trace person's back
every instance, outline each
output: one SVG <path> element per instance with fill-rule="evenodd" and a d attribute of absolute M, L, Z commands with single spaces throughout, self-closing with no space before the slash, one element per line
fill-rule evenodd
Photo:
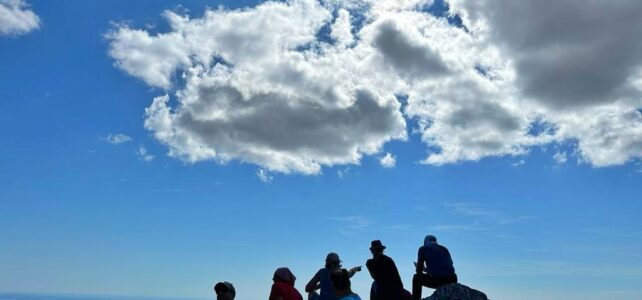
<path fill-rule="evenodd" d="M 426 266 L 426 273 L 434 277 L 443 277 L 455 275 L 455 271 L 452 259 L 448 249 L 441 245 L 437 244 L 428 244 L 420 247 L 419 251 L 419 258 L 425 262 Z"/>
<path fill-rule="evenodd" d="M 380 300 L 396 300 L 401 298 L 404 290 L 402 282 L 397 268 L 393 260 L 389 257 L 383 254 L 383 252 L 386 247 L 381 244 L 381 241 L 376 240 L 371 243 L 370 249 L 373 255 L 373 258 L 368 260 L 366 264 L 374 281 L 371 297 L 374 296 L 375 299 Z"/>
<path fill-rule="evenodd" d="M 422 287 L 437 288 L 443 285 L 451 283 L 457 283 L 458 279 L 454 268 L 451 256 L 447 248 L 438 244 L 435 236 L 431 235 L 427 235 L 424 240 L 424 245 L 419 248 L 418 253 L 418 260 L 416 263 L 416 273 L 413 277 L 413 281 L 412 296 L 414 300 L 421 300 Z"/>
<path fill-rule="evenodd" d="M 318 300 L 334 300 L 335 296 L 334 292 L 330 278 L 330 274 L 333 270 L 327 268 L 323 268 L 318 271 L 319 279 L 320 291 Z"/>
<path fill-rule="evenodd" d="M 403 284 L 400 277 L 398 270 L 395 263 L 391 258 L 384 254 L 380 254 L 380 255 L 367 261 L 368 268 L 374 276 L 378 286 L 382 289 L 389 290 L 397 290 L 403 288 Z"/>
<path fill-rule="evenodd" d="M 271 289 L 269 300 L 303 300 L 302 296 L 294 286 L 296 278 L 292 272 L 286 267 L 281 267 L 276 270 L 273 277 L 274 282 Z"/>
<path fill-rule="evenodd" d="M 303 300 L 302 295 L 291 285 L 285 282 L 275 282 L 272 287 L 269 299 L 271 300 L 275 300 L 279 299 L 284 300 Z"/>

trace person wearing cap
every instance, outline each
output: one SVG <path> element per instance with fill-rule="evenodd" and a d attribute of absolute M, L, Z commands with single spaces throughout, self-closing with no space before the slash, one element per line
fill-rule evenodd
<path fill-rule="evenodd" d="M 308 294 L 308 300 L 335 300 L 335 296 L 331 281 L 330 280 L 330 273 L 341 268 L 341 261 L 338 254 L 331 251 L 326 257 L 325 263 L 325 267 L 319 270 L 305 286 L 305 290 Z M 347 272 L 351 278 L 356 272 L 361 271 L 361 266 L 350 268 Z M 320 293 L 315 292 L 319 289 Z"/>
<path fill-rule="evenodd" d="M 273 280 L 274 282 L 272 286 L 270 295 L 268 300 L 304 300 L 299 292 L 294 286 L 296 278 L 292 273 L 287 267 L 281 267 L 276 270 L 273 276 Z"/>
<path fill-rule="evenodd" d="M 447 248 L 437 243 L 437 238 L 432 235 L 427 235 L 424 240 L 424 245 L 419 248 L 418 253 L 418 259 L 416 263 L 416 273 L 413 277 L 413 290 L 412 292 L 413 300 L 420 300 L 423 286 L 435 289 L 443 285 L 451 283 L 457 283 L 458 279 L 454 268 L 451 256 Z"/>
<path fill-rule="evenodd" d="M 336 298 L 336 300 L 362 300 L 359 296 L 351 290 L 350 273 L 347 269 L 339 269 L 334 271 L 330 275 L 331 282 L 333 287 Z"/>
<path fill-rule="evenodd" d="M 388 257 L 383 253 L 386 248 L 380 240 L 373 240 L 371 244 L 370 250 L 373 256 L 373 258 L 367 261 L 366 265 L 374 281 L 371 293 L 371 300 L 397 300 L 405 298 L 405 295 L 402 282 L 397 268 L 392 258 Z"/>
<path fill-rule="evenodd" d="M 217 296 L 217 300 L 234 300 L 235 296 L 235 290 L 233 285 L 229 282 L 219 282 L 214 285 L 214 290 Z"/>

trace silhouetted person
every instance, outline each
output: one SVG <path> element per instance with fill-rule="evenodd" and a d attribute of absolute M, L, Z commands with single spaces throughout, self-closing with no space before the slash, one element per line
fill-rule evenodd
<path fill-rule="evenodd" d="M 398 270 L 393 260 L 389 257 L 383 254 L 385 247 L 380 240 L 373 240 L 371 244 L 370 250 L 374 258 L 368 260 L 366 264 L 369 271 L 374 281 L 371 293 L 371 300 L 398 300 L 404 298 L 403 285 Z"/>
<path fill-rule="evenodd" d="M 270 295 L 268 300 L 303 300 L 302 296 L 294 286 L 296 278 L 288 268 L 284 267 L 277 269 L 274 274 L 273 279 L 274 282 L 272 286 Z"/>
<path fill-rule="evenodd" d="M 334 291 L 336 297 L 335 300 L 361 300 L 360 297 L 351 290 L 351 285 L 350 278 L 351 276 L 349 271 L 345 269 L 340 269 L 333 271 L 330 275 L 331 281 Z"/>
<path fill-rule="evenodd" d="M 331 281 L 330 280 L 330 273 L 341 268 L 341 261 L 338 254 L 331 252 L 326 256 L 325 267 L 319 270 L 307 284 L 304 290 L 309 293 L 308 298 L 310 300 L 335 300 L 335 296 Z M 356 272 L 361 271 L 361 266 L 351 268 L 348 272 L 351 278 Z M 315 291 L 320 288 L 320 292 L 318 295 Z"/>
<path fill-rule="evenodd" d="M 214 286 L 214 290 L 217 296 L 217 300 L 233 300 L 235 297 L 235 290 L 233 285 L 229 282 L 219 282 Z"/>
<path fill-rule="evenodd" d="M 451 256 L 447 248 L 438 244 L 435 236 L 431 235 L 427 235 L 424 240 L 424 245 L 418 249 L 418 259 L 416 265 L 416 273 L 413 277 L 413 289 L 412 294 L 414 300 L 420 300 L 423 286 L 435 289 L 443 285 L 450 283 L 457 283 L 458 280 L 456 275 Z"/>

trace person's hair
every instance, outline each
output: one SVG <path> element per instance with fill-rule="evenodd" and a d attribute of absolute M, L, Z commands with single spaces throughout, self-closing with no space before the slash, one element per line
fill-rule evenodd
<path fill-rule="evenodd" d="M 350 278 L 349 272 L 345 269 L 340 269 L 332 272 L 330 275 L 331 282 L 334 288 L 337 290 L 347 291 L 351 291 L 351 287 Z"/>
<path fill-rule="evenodd" d="M 326 261 L 325 267 L 328 269 L 333 269 L 341 266 L 340 262 L 332 261 Z"/>

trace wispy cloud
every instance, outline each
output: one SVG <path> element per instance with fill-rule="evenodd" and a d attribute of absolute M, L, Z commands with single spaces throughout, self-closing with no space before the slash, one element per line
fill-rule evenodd
<path fill-rule="evenodd" d="M 139 157 L 142 160 L 146 162 L 150 162 L 154 160 L 155 156 L 151 154 L 149 154 L 147 149 L 145 147 L 141 146 L 140 146 L 137 151 L 136 153 Z"/>
<path fill-rule="evenodd" d="M 258 169 L 256 174 L 261 181 L 265 183 L 269 183 L 273 181 L 274 177 L 270 173 L 270 172 L 264 169 Z"/>
<path fill-rule="evenodd" d="M 457 213 L 465 215 L 480 216 L 493 216 L 497 215 L 497 212 L 489 210 L 482 208 L 479 204 L 470 202 L 452 202 L 450 203 L 446 203 L 445 206 L 453 210 Z"/>
<path fill-rule="evenodd" d="M 329 220 L 336 221 L 342 224 L 342 229 L 346 229 L 352 231 L 363 231 L 371 226 L 372 223 L 370 219 L 364 216 L 356 215 L 340 217 L 335 217 L 329 218 Z"/>
<path fill-rule="evenodd" d="M 116 145 L 126 143 L 132 141 L 132 138 L 124 134 L 111 134 L 111 133 L 102 139 L 104 140 L 104 141 L 110 144 Z"/>
<path fill-rule="evenodd" d="M 535 216 L 525 215 L 510 215 L 502 211 L 488 209 L 478 203 L 468 202 L 448 202 L 443 205 L 450 209 L 456 214 L 460 215 L 473 217 L 478 220 L 482 220 L 486 222 L 489 222 L 495 225 L 509 225 L 521 223 L 535 219 Z"/>
<path fill-rule="evenodd" d="M 557 164 L 564 164 L 566 163 L 568 159 L 567 154 L 566 152 L 556 152 L 553 157 L 553 158 Z"/>
<path fill-rule="evenodd" d="M 351 168 L 350 167 L 346 167 L 337 171 L 337 176 L 338 174 L 339 178 L 343 178 L 349 174 L 351 170 Z"/>
<path fill-rule="evenodd" d="M 516 167 L 522 166 L 522 165 L 526 164 L 525 160 L 521 159 L 523 160 L 520 160 L 516 162 L 511 164 L 511 166 Z"/>
<path fill-rule="evenodd" d="M 436 225 L 429 228 L 431 230 L 429 231 L 442 232 L 447 232 L 451 233 L 456 232 L 463 232 L 484 231 L 489 230 L 489 228 L 483 227 L 482 227 L 478 224 L 439 224 L 441 225 Z"/>

